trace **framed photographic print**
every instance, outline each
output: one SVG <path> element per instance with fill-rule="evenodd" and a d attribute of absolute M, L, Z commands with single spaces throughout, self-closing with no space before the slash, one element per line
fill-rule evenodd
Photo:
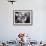
<path fill-rule="evenodd" d="M 32 25 L 32 10 L 13 10 L 13 24 L 16 25 Z"/>

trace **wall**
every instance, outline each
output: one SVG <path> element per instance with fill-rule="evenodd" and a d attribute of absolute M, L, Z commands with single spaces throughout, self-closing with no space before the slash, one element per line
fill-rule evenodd
<path fill-rule="evenodd" d="M 10 39 L 15 40 L 15 38 L 16 38 L 18 33 L 20 32 L 24 32 L 30 34 L 32 39 L 34 40 L 41 41 L 41 40 L 45 41 L 46 39 L 46 0 L 17 0 L 16 3 L 13 4 L 13 5 L 9 2 L 6 0 L 0 0 L 0 41 L 3 40 L 12 40 Z M 22 10 L 24 9 L 33 10 L 33 25 L 31 26 L 14 26 L 13 23 L 13 9 L 16 10 L 14 9 L 19 10 L 23 9 Z"/>

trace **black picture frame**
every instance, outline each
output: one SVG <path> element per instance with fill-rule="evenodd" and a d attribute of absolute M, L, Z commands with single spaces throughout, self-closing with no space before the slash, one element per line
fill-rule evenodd
<path fill-rule="evenodd" d="M 33 23 L 33 11 L 31 10 L 13 10 L 13 25 L 21 25 L 25 26 L 26 25 L 32 25 Z"/>

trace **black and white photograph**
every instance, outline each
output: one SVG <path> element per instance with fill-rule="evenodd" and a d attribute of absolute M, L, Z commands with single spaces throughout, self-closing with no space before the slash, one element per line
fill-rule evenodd
<path fill-rule="evenodd" d="M 14 10 L 13 13 L 13 24 L 23 24 L 21 25 L 26 24 L 32 24 L 31 20 L 32 22 L 31 16 L 32 18 L 32 10 Z"/>

